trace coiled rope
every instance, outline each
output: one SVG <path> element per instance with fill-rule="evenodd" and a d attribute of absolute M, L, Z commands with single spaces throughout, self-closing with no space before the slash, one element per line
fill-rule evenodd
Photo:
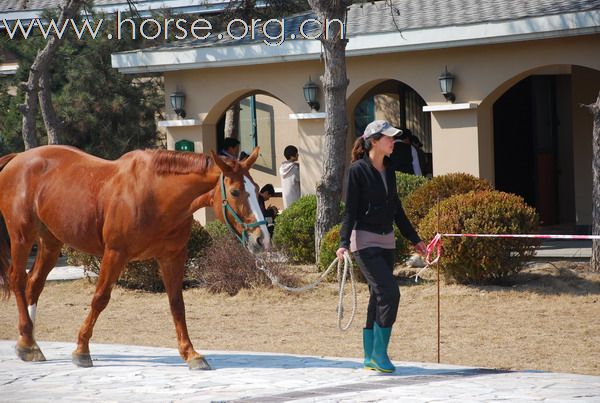
<path fill-rule="evenodd" d="M 334 267 L 337 267 L 337 278 L 339 285 L 339 297 L 337 310 L 338 314 L 337 323 L 338 328 L 342 331 L 348 330 L 355 316 L 357 305 L 357 294 L 350 255 L 346 252 L 343 259 L 335 258 L 326 270 L 321 274 L 317 280 L 307 285 L 300 287 L 290 287 L 281 283 L 277 277 L 271 271 L 266 268 L 265 260 L 259 257 L 256 258 L 256 265 L 257 269 L 265 273 L 273 284 L 288 292 L 303 292 L 314 288 L 321 283 L 326 276 L 332 271 Z M 348 276 L 348 272 L 351 285 L 353 300 L 350 318 L 345 326 L 341 326 L 344 315 L 344 292 L 345 284 Z"/>

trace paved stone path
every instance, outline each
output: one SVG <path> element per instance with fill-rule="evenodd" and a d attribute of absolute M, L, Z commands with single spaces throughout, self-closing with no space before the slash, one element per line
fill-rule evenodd
<path fill-rule="evenodd" d="M 70 359 L 74 343 L 38 342 L 48 361 L 40 363 L 26 363 L 19 360 L 14 354 L 14 341 L 0 341 L 0 402 L 70 401 L 77 402 L 89 401 L 268 402 L 371 402 L 375 401 L 408 402 L 600 402 L 600 377 L 568 374 L 526 371 L 516 372 L 423 363 L 395 362 L 399 369 L 392 375 L 384 375 L 362 369 L 360 359 L 290 355 L 248 352 L 206 351 L 207 359 L 214 370 L 194 372 L 188 370 L 175 349 L 117 345 L 90 344 L 95 367 L 86 369 L 74 367 Z"/>
<path fill-rule="evenodd" d="M 388 376 L 361 369 L 361 359 L 353 358 L 319 357 L 249 352 L 204 351 L 213 371 L 191 372 L 180 358 L 176 349 L 118 345 L 90 344 L 95 367 L 86 369 L 78 368 L 71 363 L 71 352 L 75 347 L 74 343 L 38 342 L 48 361 L 40 363 L 26 363 L 19 360 L 14 353 L 14 341 L 0 340 L 0 402 L 96 401 L 193 402 L 429 402 L 579 402 L 600 403 L 600 376 L 591 376 L 531 371 L 510 371 L 421 363 L 395 362 L 398 371 Z M 69 280 L 83 277 L 83 269 L 61 262 L 50 274 L 49 280 Z M 579 257 L 589 251 L 582 245 L 568 245 L 567 250 L 560 250 L 560 256 Z M 554 253 L 561 248 L 553 244 L 547 253 Z"/>

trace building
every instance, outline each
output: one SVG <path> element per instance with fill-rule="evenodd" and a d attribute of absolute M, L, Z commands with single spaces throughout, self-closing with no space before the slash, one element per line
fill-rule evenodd
<path fill-rule="evenodd" d="M 547 0 L 533 1 L 491 0 L 483 2 L 468 0 L 400 0 L 358 3 L 349 8 L 345 27 L 349 40 L 347 48 L 347 73 L 350 80 L 347 95 L 349 129 L 346 152 L 367 121 L 380 117 L 412 130 L 424 143 L 425 151 L 431 154 L 434 175 L 452 172 L 467 172 L 490 180 L 498 189 L 520 194 L 539 211 L 544 224 L 575 224 L 583 229 L 591 224 L 591 158 L 592 116 L 579 105 L 594 102 L 600 90 L 600 0 Z M 310 76 L 316 83 L 323 70 L 319 40 L 303 38 L 300 29 L 310 38 L 316 31 L 312 13 L 308 12 L 284 20 L 272 21 L 267 29 L 268 38 L 237 24 L 238 31 L 219 37 L 215 33 L 204 39 L 180 41 L 164 46 L 113 55 L 113 66 L 124 73 L 163 72 L 167 106 L 172 93 L 185 93 L 185 119 L 175 115 L 160 124 L 167 129 L 169 146 L 182 139 L 193 141 L 197 152 L 216 149 L 223 133 L 225 111 L 240 102 L 239 135 L 244 148 L 261 145 L 262 155 L 254 176 L 258 183 L 280 183 L 275 174 L 285 146 L 292 143 L 300 147 L 303 194 L 314 193 L 323 166 L 321 156 L 325 114 L 308 106 L 302 92 Z M 447 69 L 454 77 L 453 104 L 440 92 L 438 76 Z"/>

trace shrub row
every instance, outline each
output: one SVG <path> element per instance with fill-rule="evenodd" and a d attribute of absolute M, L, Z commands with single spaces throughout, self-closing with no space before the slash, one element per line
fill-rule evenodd
<path fill-rule="evenodd" d="M 538 223 L 537 213 L 518 196 L 495 191 L 487 181 L 461 172 L 436 177 L 431 180 L 406 174 L 397 174 L 397 186 L 406 211 L 407 215 L 424 240 L 430 240 L 437 232 L 470 233 L 530 233 L 536 230 Z M 443 238 L 443 256 L 438 265 L 448 280 L 464 283 L 501 283 L 509 276 L 521 270 L 534 253 L 537 243 L 521 239 Z M 294 262 L 313 262 L 314 224 L 316 208 L 316 197 L 309 196 L 287 210 L 287 214 L 278 219 L 274 241 Z M 332 228 L 321 241 L 319 268 L 324 271 L 333 260 L 339 244 L 339 225 Z M 397 261 L 403 261 L 412 252 L 409 244 L 395 228 Z"/>

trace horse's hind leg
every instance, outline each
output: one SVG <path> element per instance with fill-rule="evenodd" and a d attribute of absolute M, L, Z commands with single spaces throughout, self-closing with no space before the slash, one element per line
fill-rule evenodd
<path fill-rule="evenodd" d="M 101 264 L 100 272 L 94 296 L 92 300 L 90 312 L 81 327 L 79 332 L 77 346 L 76 350 L 72 354 L 72 360 L 74 364 L 80 367 L 91 367 L 93 365 L 89 350 L 89 341 L 93 333 L 93 328 L 99 315 L 106 307 L 110 299 L 112 289 L 128 260 L 124 254 L 115 250 L 105 250 Z"/>
<path fill-rule="evenodd" d="M 11 236 L 11 256 L 10 281 L 11 287 L 14 294 L 18 310 L 19 322 L 19 339 L 17 340 L 16 351 L 18 357 L 25 361 L 44 361 L 45 358 L 34 339 L 33 334 L 33 323 L 28 313 L 26 297 L 26 288 L 27 278 L 26 269 L 28 256 L 32 246 L 33 241 L 26 238 L 23 232 L 15 236 Z"/>
<path fill-rule="evenodd" d="M 43 237 L 40 237 L 38 241 L 38 250 L 33 267 L 29 274 L 26 289 L 26 297 L 28 305 L 28 309 L 29 315 L 34 327 L 32 332 L 35 336 L 35 324 L 37 303 L 40 295 L 43 290 L 47 276 L 55 266 L 60 254 L 62 243 L 52 235 L 46 232 Z"/>
<path fill-rule="evenodd" d="M 171 311 L 175 324 L 177 338 L 180 354 L 191 370 L 210 370 L 211 368 L 207 362 L 199 353 L 195 351 L 189 336 L 185 316 L 185 309 L 182 290 L 184 273 L 184 266 L 187 255 L 187 247 L 180 252 L 167 257 L 163 257 L 158 259 L 164 285 L 167 292 Z"/>

